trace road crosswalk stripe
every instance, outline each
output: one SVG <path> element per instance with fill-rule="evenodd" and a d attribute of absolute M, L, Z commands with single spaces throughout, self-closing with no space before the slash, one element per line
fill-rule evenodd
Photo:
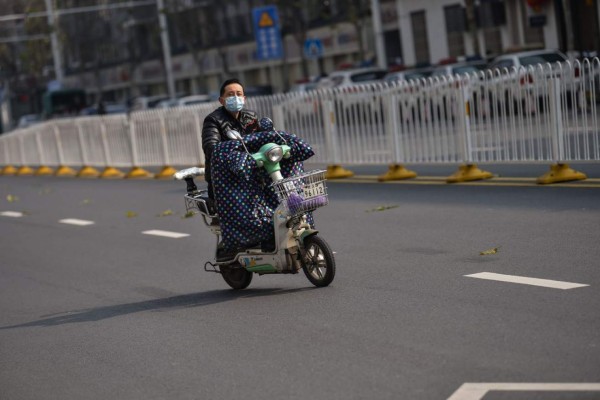
<path fill-rule="evenodd" d="M 8 217 L 22 217 L 23 215 L 23 213 L 22 212 L 8 211 L 3 211 L 5 212 L 1 212 L 0 215 Z"/>
<path fill-rule="evenodd" d="M 96 222 L 92 221 L 85 220 L 70 218 L 65 219 L 59 220 L 60 223 L 67 224 L 82 226 L 85 226 L 94 224 Z"/>
<path fill-rule="evenodd" d="M 488 392 L 492 391 L 499 392 L 513 391 L 524 392 L 582 392 L 580 391 L 589 392 L 600 391 L 600 383 L 490 383 L 485 382 L 481 383 L 465 383 L 446 400 L 480 400 L 484 398 Z"/>
<path fill-rule="evenodd" d="M 180 238 L 190 236 L 189 234 L 183 233 L 174 232 L 159 230 L 149 230 L 141 232 L 144 234 L 157 236 L 173 238 Z"/>
<path fill-rule="evenodd" d="M 468 277 L 514 283 L 532 285 L 565 290 L 570 289 L 584 287 L 590 285 L 577 283 L 544 279 L 534 278 L 521 276 L 500 274 L 488 272 L 482 272 L 464 276 Z"/>

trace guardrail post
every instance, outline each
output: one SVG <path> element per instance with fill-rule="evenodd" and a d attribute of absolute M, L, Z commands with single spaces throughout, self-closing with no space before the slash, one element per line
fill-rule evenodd
<path fill-rule="evenodd" d="M 571 168 L 564 162 L 566 158 L 564 146 L 565 134 L 563 117 L 561 105 L 561 78 L 554 76 L 550 79 L 549 92 L 549 106 L 550 118 L 552 129 L 552 136 L 551 134 L 553 156 L 555 163 L 550 166 L 550 171 L 543 175 L 537 178 L 537 183 L 544 184 L 587 179 L 586 175 Z"/>
<path fill-rule="evenodd" d="M 200 120 L 200 116 L 198 113 L 194 113 L 194 118 L 196 130 L 195 135 L 196 140 L 198 148 L 198 152 L 200 159 L 199 158 L 199 163 L 200 167 L 205 165 L 204 153 L 202 145 L 202 124 Z"/>
<path fill-rule="evenodd" d="M 55 174 L 57 176 L 76 176 L 77 172 L 64 164 L 64 155 L 61 137 L 60 136 L 60 131 L 57 125 L 55 123 L 53 127 L 56 142 L 59 159 L 59 167 Z"/>
<path fill-rule="evenodd" d="M 564 148 L 564 131 L 563 118 L 560 101 L 560 78 L 554 77 L 550 80 L 549 90 L 550 98 L 550 107 L 552 134 L 553 160 L 559 163 L 565 159 Z"/>
<path fill-rule="evenodd" d="M 460 122 L 462 134 L 459 136 L 461 140 L 461 146 L 463 153 L 463 164 L 459 166 L 459 170 L 445 180 L 448 183 L 453 183 L 486 179 L 492 178 L 493 174 L 487 171 L 480 170 L 473 162 L 472 152 L 471 119 L 470 80 L 462 78 L 457 78 L 457 82 L 460 82 L 458 115 L 456 116 Z"/>
<path fill-rule="evenodd" d="M 322 100 L 322 113 L 324 125 L 324 131 L 326 144 L 330 158 L 333 163 L 327 166 L 326 179 L 334 179 L 345 178 L 353 176 L 353 172 L 345 169 L 339 164 L 340 160 L 339 153 L 339 146 L 337 138 L 337 133 L 335 115 L 335 103 L 331 100 Z"/>
<path fill-rule="evenodd" d="M 97 177 L 101 174 L 94 168 L 88 165 L 88 157 L 87 150 L 84 144 L 83 131 L 81 125 L 78 121 L 74 121 L 77 128 L 78 134 L 78 140 L 82 157 L 83 167 L 76 176 L 81 177 Z"/>
<path fill-rule="evenodd" d="M 157 179 L 166 178 L 172 178 L 173 174 L 177 172 L 174 168 L 170 166 L 171 162 L 170 161 L 169 148 L 167 135 L 166 120 L 163 112 L 158 118 L 160 118 L 161 136 L 163 151 L 164 166 L 159 173 L 155 176 Z"/>
<path fill-rule="evenodd" d="M 10 164 L 11 162 L 10 154 L 9 149 L 9 142 L 12 138 L 8 138 L 2 141 L 2 146 L 1 146 L 4 152 L 5 158 L 4 157 L 5 162 L 3 167 L 0 171 L 0 175 L 15 175 L 17 171 L 17 169 Z"/>
<path fill-rule="evenodd" d="M 397 94 L 389 94 L 389 102 L 384 102 L 384 118 L 386 130 L 386 137 L 392 138 L 394 153 L 394 163 L 390 165 L 388 171 L 384 174 L 378 177 L 379 182 L 394 180 L 410 179 L 415 177 L 418 175 L 413 171 L 409 170 L 402 165 L 403 159 L 402 148 L 399 137 L 400 131 L 398 122 L 399 120 L 399 100 Z"/>
<path fill-rule="evenodd" d="M 106 163 L 105 168 L 100 175 L 101 178 L 121 178 L 125 176 L 125 174 L 119 170 L 112 166 L 112 159 L 108 143 L 106 123 L 103 117 L 101 123 L 101 137 L 102 143 L 105 162 Z"/>
<path fill-rule="evenodd" d="M 24 139 L 23 135 L 20 135 L 16 138 L 18 139 L 19 149 L 19 153 L 21 164 L 20 169 L 19 167 L 15 175 L 33 175 L 34 171 L 29 167 L 25 164 L 25 149 L 24 142 L 23 144 Z"/>
<path fill-rule="evenodd" d="M 147 178 L 152 177 L 152 174 L 138 166 L 137 141 L 135 138 L 135 124 L 132 118 L 130 116 L 128 125 L 129 129 L 129 134 L 131 147 L 132 159 L 132 169 L 126 174 L 125 178 Z"/>
<path fill-rule="evenodd" d="M 40 157 L 40 165 L 34 174 L 37 176 L 41 176 L 52 175 L 54 172 L 54 170 L 46 165 L 45 166 L 46 160 L 45 156 L 44 151 L 40 135 L 38 130 L 35 135 L 37 151 Z"/>
<path fill-rule="evenodd" d="M 274 104 L 276 105 L 273 105 L 273 117 L 274 125 L 276 121 L 278 130 L 286 131 L 285 124 L 285 116 L 283 110 L 283 106 L 278 104 Z"/>

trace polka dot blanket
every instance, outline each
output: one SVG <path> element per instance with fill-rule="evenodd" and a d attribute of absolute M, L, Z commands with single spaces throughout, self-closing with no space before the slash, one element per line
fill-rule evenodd
<path fill-rule="evenodd" d="M 241 141 L 222 141 L 214 147 L 212 158 L 211 171 L 217 210 L 221 222 L 222 236 L 222 243 L 225 249 L 245 248 L 265 242 L 272 242 L 274 238 L 272 219 L 274 211 L 278 205 L 277 197 L 271 185 L 272 181 L 264 168 L 259 168 L 254 159 L 246 153 Z M 291 157 L 280 162 L 282 176 L 286 178 L 303 172 L 303 161 L 314 155 L 312 148 L 305 142 L 296 136 L 282 131 L 269 131 L 244 135 L 244 143 L 251 153 L 257 152 L 261 146 L 267 143 L 287 144 L 291 149 Z M 312 216 L 308 221 L 313 225 Z"/>

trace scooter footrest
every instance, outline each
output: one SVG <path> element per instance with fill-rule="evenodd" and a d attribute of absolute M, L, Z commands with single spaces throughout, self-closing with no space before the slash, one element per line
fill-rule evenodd
<path fill-rule="evenodd" d="M 211 217 L 215 217 L 217 216 L 216 207 L 214 201 L 206 196 L 206 198 L 202 197 L 196 200 L 198 209 L 201 213 L 206 214 Z"/>
<path fill-rule="evenodd" d="M 198 194 L 192 195 L 186 195 L 186 206 L 189 212 L 190 207 L 195 208 L 201 213 L 211 218 L 216 218 L 217 216 L 216 205 L 214 200 L 209 198 L 207 192 L 205 191 Z"/>

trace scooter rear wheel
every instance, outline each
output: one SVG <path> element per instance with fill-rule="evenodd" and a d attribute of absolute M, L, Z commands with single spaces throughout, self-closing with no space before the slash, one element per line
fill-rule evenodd
<path fill-rule="evenodd" d="M 253 273 L 248 271 L 244 268 L 238 263 L 234 264 L 220 267 L 221 274 L 226 283 L 233 289 L 237 290 L 241 290 L 247 288 L 250 284 L 253 277 Z"/>
<path fill-rule="evenodd" d="M 327 286 L 333 281 L 335 274 L 335 262 L 332 250 L 324 239 L 316 235 L 314 235 L 307 238 L 304 243 L 305 251 L 302 264 L 305 275 L 312 284 L 318 287 L 323 287 Z"/>

